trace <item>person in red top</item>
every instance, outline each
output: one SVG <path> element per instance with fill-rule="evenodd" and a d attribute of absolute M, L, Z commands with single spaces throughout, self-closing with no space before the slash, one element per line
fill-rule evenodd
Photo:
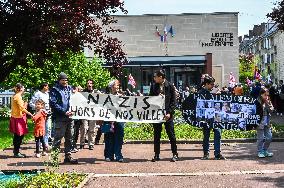
<path fill-rule="evenodd" d="M 44 111 L 45 103 L 42 99 L 38 99 L 35 104 L 36 112 L 36 113 L 33 118 L 32 118 L 35 125 L 34 129 L 34 133 L 36 145 L 36 155 L 34 155 L 38 158 L 41 157 L 40 150 L 39 152 L 40 147 L 40 143 L 41 143 L 43 148 L 43 152 L 42 155 L 45 156 L 47 155 L 46 150 L 47 150 L 46 145 L 44 140 L 45 130 L 45 124 L 47 116 L 47 114 L 45 110 Z"/>

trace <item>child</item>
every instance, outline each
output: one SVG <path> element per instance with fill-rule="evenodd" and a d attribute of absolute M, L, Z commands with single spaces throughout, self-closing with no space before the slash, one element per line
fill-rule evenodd
<path fill-rule="evenodd" d="M 260 122 L 257 128 L 257 144 L 258 156 L 259 158 L 272 157 L 273 153 L 267 151 L 272 140 L 272 133 L 270 124 L 270 120 L 271 114 L 270 114 L 274 109 L 271 102 L 269 98 L 269 93 L 267 89 L 266 89 L 261 88 L 259 96 L 256 101 L 256 109 L 257 113 L 260 117 Z"/>
<path fill-rule="evenodd" d="M 36 113 L 34 117 L 32 118 L 35 124 L 34 131 L 35 140 L 36 144 L 36 157 L 38 158 L 41 156 L 39 151 L 40 147 L 40 142 L 42 143 L 43 151 L 42 155 L 45 156 L 47 155 L 46 150 L 47 149 L 46 146 L 44 139 L 45 131 L 45 123 L 47 115 L 47 114 L 44 110 L 45 103 L 44 102 L 42 99 L 38 99 L 35 104 Z"/>

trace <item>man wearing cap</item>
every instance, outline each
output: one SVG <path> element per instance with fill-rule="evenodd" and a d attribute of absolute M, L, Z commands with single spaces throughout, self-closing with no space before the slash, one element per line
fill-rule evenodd
<path fill-rule="evenodd" d="M 78 164 L 76 163 L 78 163 L 77 159 L 73 159 L 71 156 L 72 143 L 73 129 L 74 123 L 71 117 L 72 116 L 72 112 L 68 111 L 69 110 L 70 102 L 70 98 L 72 91 L 72 87 L 68 85 L 68 78 L 66 74 L 62 72 L 58 75 L 58 81 L 52 89 L 51 88 L 50 95 L 50 104 L 52 111 L 54 120 L 55 118 L 55 132 L 53 146 L 53 150 L 58 149 L 60 148 L 61 140 L 64 136 L 65 140 L 65 150 L 64 148 L 65 156 L 64 163 Z"/>

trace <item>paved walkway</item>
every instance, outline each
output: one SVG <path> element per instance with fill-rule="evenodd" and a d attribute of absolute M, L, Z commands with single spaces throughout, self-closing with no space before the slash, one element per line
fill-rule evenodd
<path fill-rule="evenodd" d="M 85 186 L 90 188 L 97 187 L 239 187 L 284 187 L 284 142 L 273 142 L 270 147 L 272 152 L 274 152 L 274 157 L 270 158 L 260 159 L 256 158 L 256 148 L 255 143 L 237 143 L 223 144 L 222 147 L 223 154 L 227 157 L 227 161 L 221 161 L 213 160 L 213 150 L 211 153 L 211 160 L 199 160 L 203 153 L 201 144 L 178 144 L 178 148 L 180 160 L 174 163 L 170 162 L 171 155 L 170 144 L 161 144 L 161 161 L 154 163 L 150 161 L 153 156 L 153 144 L 124 144 L 123 151 L 125 163 L 111 162 L 105 162 L 103 156 L 104 144 L 96 145 L 93 151 L 86 149 L 80 151 L 73 156 L 79 159 L 79 165 L 66 165 L 62 164 L 63 158 L 63 154 L 61 154 L 61 162 L 59 172 L 69 172 L 73 171 L 85 173 L 91 173 L 90 178 Z M 22 159 L 17 159 L 12 157 L 12 149 L 10 148 L 0 152 L 0 170 L 20 170 L 45 169 L 44 161 L 48 161 L 48 157 L 38 158 L 34 158 L 35 145 L 33 141 L 22 146 L 22 152 L 28 156 L 28 158 Z M 284 117 L 274 116 L 272 120 L 279 125 L 284 125 Z"/>
<path fill-rule="evenodd" d="M 59 172 L 69 172 L 74 171 L 88 173 L 92 173 L 90 179 L 84 187 L 168 187 L 254 187 L 258 186 L 267 187 L 284 187 L 284 143 L 278 142 L 272 142 L 271 149 L 275 154 L 273 158 L 257 159 L 255 149 L 255 143 L 237 144 L 230 143 L 222 145 L 223 154 L 227 157 L 226 161 L 213 160 L 213 155 L 211 160 L 200 160 L 202 153 L 202 146 L 199 144 L 179 144 L 178 149 L 181 160 L 174 163 L 169 161 L 171 157 L 170 144 L 161 144 L 161 161 L 154 163 L 150 161 L 153 155 L 153 145 L 149 144 L 125 144 L 123 147 L 123 152 L 125 159 L 125 163 L 111 162 L 104 161 L 103 153 L 104 145 L 96 145 L 93 151 L 86 149 L 80 151 L 74 155 L 79 159 L 79 165 L 68 165 L 60 164 Z M 23 145 L 23 152 L 29 158 L 21 159 L 12 158 L 12 149 L 7 149 L 0 152 L 0 170 L 22 170 L 41 169 L 45 168 L 44 161 L 48 160 L 48 157 L 38 158 L 34 157 L 35 144 L 30 143 Z M 60 160 L 63 161 L 63 153 Z"/>

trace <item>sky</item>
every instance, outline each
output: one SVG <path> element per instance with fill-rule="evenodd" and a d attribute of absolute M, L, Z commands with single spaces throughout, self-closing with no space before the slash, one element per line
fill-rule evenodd
<path fill-rule="evenodd" d="M 239 12 L 239 36 L 241 35 L 248 34 L 248 31 L 253 28 L 253 25 L 259 24 L 263 22 L 267 22 L 266 14 L 272 11 L 273 6 L 274 7 L 273 3 L 277 0 L 124 0 L 125 4 L 125 7 L 128 11 L 128 15 L 154 14 L 169 14 L 192 13 L 201 13 L 224 12 Z"/>

